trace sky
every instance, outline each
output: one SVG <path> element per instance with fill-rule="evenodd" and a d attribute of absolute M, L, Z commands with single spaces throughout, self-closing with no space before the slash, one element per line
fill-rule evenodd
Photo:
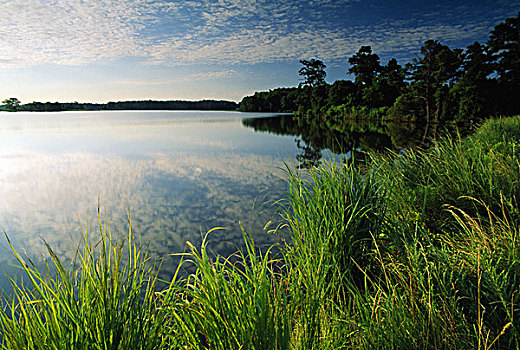
<path fill-rule="evenodd" d="M 173 0 L 0 0 L 0 101 L 14 96 L 24 103 L 35 101 L 84 102 L 102 102 L 128 100 L 178 100 L 222 99 L 238 101 L 256 91 L 299 85 L 299 59 L 320 58 L 327 66 L 327 81 L 331 83 L 338 79 L 352 79 L 347 73 L 349 58 L 363 45 L 370 45 L 384 64 L 394 56 L 402 65 L 417 56 L 421 45 L 425 40 L 434 39 L 453 48 L 464 48 L 475 41 L 485 43 L 493 27 L 507 18 L 517 16 L 520 10 L 520 0 L 284 0 Z"/>

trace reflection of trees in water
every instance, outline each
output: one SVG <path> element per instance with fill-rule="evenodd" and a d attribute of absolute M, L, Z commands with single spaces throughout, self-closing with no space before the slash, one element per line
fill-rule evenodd
<path fill-rule="evenodd" d="M 301 139 L 296 138 L 296 145 L 299 151 L 298 156 L 297 154 L 296 159 L 299 163 L 299 168 L 311 168 L 319 165 L 322 156 L 321 149 L 312 147 L 312 145 L 307 143 Z"/>
<path fill-rule="evenodd" d="M 302 167 L 306 167 L 319 164 L 323 150 L 329 150 L 334 153 L 355 155 L 356 159 L 361 160 L 365 151 L 374 151 L 399 150 L 426 144 L 432 139 L 436 139 L 439 135 L 448 134 L 457 134 L 459 130 L 456 125 L 432 125 L 428 126 L 411 123 L 404 123 L 358 120 L 342 120 L 331 123 L 318 117 L 311 119 L 288 115 L 274 117 L 242 119 L 242 124 L 257 131 L 269 132 L 275 134 L 296 136 L 295 141 L 299 152 L 296 158 Z"/>

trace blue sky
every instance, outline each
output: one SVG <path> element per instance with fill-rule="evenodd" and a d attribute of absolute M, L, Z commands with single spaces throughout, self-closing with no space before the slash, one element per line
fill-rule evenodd
<path fill-rule="evenodd" d="M 520 0 L 440 0 L 436 1 L 372 0 L 208 0 L 194 1 L 140 0 L 0 0 L 0 98 L 17 97 L 24 103 L 33 101 L 88 102 L 152 99 L 228 99 L 237 101 L 255 91 L 298 85 L 299 59 L 319 58 L 327 64 L 328 81 L 347 79 L 348 59 L 363 45 L 371 45 L 384 64 L 390 57 L 396 57 L 402 65 L 418 54 L 422 41 L 436 39 L 449 46 L 463 48 L 475 41 L 485 42 L 494 26 L 508 17 L 516 16 L 520 10 Z"/>

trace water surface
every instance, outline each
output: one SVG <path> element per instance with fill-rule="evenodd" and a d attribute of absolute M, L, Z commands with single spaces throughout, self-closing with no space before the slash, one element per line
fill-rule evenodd
<path fill-rule="evenodd" d="M 240 223 L 253 235 L 259 244 L 268 244 L 277 238 L 263 232 L 263 227 L 273 214 L 263 204 L 271 200 L 282 173 L 279 169 L 297 152 L 293 137 L 255 132 L 243 125 L 242 119 L 272 116 L 259 113 L 180 111 L 101 111 L 96 112 L 24 113 L 0 113 L 0 224 L 18 249 L 23 249 L 33 258 L 46 256 L 42 238 L 50 244 L 59 256 L 70 259 L 83 229 L 97 234 L 97 207 L 101 208 L 103 221 L 109 219 L 112 231 L 124 233 L 128 229 L 127 216 L 130 212 L 133 229 L 157 256 L 184 251 L 187 239 L 199 245 L 202 234 L 216 226 L 229 228 L 210 235 L 212 249 L 221 254 L 231 253 L 241 241 Z M 5 249 L 0 262 L 5 264 L 11 261 Z"/>

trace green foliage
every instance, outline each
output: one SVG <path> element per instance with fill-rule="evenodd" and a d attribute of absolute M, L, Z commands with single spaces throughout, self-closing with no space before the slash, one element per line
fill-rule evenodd
<path fill-rule="evenodd" d="M 467 141 L 469 144 L 477 142 L 483 143 L 491 146 L 496 145 L 507 145 L 513 147 L 515 145 L 520 143 L 520 122 L 518 117 L 510 117 L 508 118 L 503 118 L 491 119 L 482 124 L 471 137 Z M 516 150 L 517 153 L 519 150 Z"/>
<path fill-rule="evenodd" d="M 352 106 L 354 103 L 353 97 L 356 91 L 356 87 L 354 83 L 350 81 L 346 80 L 336 80 L 330 87 L 328 93 L 328 97 L 327 106 L 338 106 L 346 104 L 347 105 Z"/>
<path fill-rule="evenodd" d="M 392 106 L 397 98 L 403 94 L 406 90 L 407 86 L 405 82 L 405 74 L 406 70 L 401 66 L 397 62 L 395 59 L 391 59 L 386 66 L 381 67 L 381 72 L 375 78 L 371 84 L 364 88 L 363 93 L 363 102 L 369 106 L 375 107 Z"/>
<path fill-rule="evenodd" d="M 78 247 L 75 258 L 67 269 L 50 246 L 46 244 L 50 260 L 45 262 L 43 268 L 39 268 L 27 257 L 23 257 L 11 247 L 26 281 L 9 277 L 14 290 L 6 307 L 0 313 L 0 323 L 3 347 L 9 349 L 156 349 L 162 344 L 169 344 L 162 329 L 168 321 L 167 314 L 161 309 L 154 293 L 157 280 L 157 268 L 136 242 L 130 225 L 128 237 L 115 239 L 106 225 L 99 218 L 100 239 L 93 241 L 85 231 L 82 247 Z"/>
<path fill-rule="evenodd" d="M 520 11 L 517 17 L 508 18 L 503 22 L 498 24 L 492 31 L 487 45 L 496 63 L 495 68 L 498 73 L 500 78 L 503 82 L 510 83 L 518 87 L 520 79 L 520 63 L 519 59 L 520 55 Z"/>
<path fill-rule="evenodd" d="M 9 111 L 15 111 L 20 107 L 20 103 L 22 103 L 16 98 L 10 98 L 8 99 L 2 101 L 2 102 Z"/>
<path fill-rule="evenodd" d="M 51 102 L 33 102 L 21 105 L 17 99 L 10 99 L 2 102 L 6 104 L 10 110 L 51 112 L 58 111 L 81 110 L 235 110 L 238 106 L 235 102 L 231 101 L 202 100 L 200 101 L 130 101 L 110 102 L 105 104 L 91 103 L 83 103 L 73 102 L 69 103 Z"/>
<path fill-rule="evenodd" d="M 353 74 L 355 77 L 355 83 L 361 87 L 373 85 L 372 84 L 376 76 L 381 70 L 379 59 L 379 55 L 372 53 L 372 48 L 369 46 L 361 46 L 357 53 L 352 56 L 348 61 L 351 67 L 348 70 L 348 74 Z"/>
<path fill-rule="evenodd" d="M 326 74 L 325 70 L 326 66 L 321 60 L 315 59 L 311 59 L 309 60 L 300 60 L 300 62 L 303 66 L 298 72 L 299 75 L 303 77 L 303 81 L 299 86 L 305 86 L 314 87 L 319 86 L 325 84 L 325 80 Z"/>
<path fill-rule="evenodd" d="M 421 102 L 419 98 L 415 97 L 412 93 L 408 93 L 402 95 L 398 97 L 394 104 L 389 110 L 387 118 L 391 120 L 397 121 L 401 121 L 416 122 L 423 115 L 424 111 L 424 106 Z"/>
<path fill-rule="evenodd" d="M 308 177 L 295 173 L 289 173 L 289 206 L 284 207 L 284 216 L 292 234 L 292 268 L 310 279 L 299 284 L 312 292 L 299 305 L 327 305 L 333 316 L 317 307 L 310 309 L 312 314 L 329 320 L 326 327 L 309 316 L 306 321 L 311 339 L 305 337 L 300 340 L 308 348 L 520 348 L 519 326 L 520 298 L 517 291 L 520 286 L 518 207 L 511 194 L 518 189 L 519 174 L 493 174 L 495 169 L 509 169 L 518 173 L 518 160 L 509 153 L 517 147 L 519 119 L 487 122 L 474 137 L 463 141 L 447 139 L 435 145 L 431 151 L 414 151 L 391 157 L 374 157 L 373 163 L 363 171 L 350 166 L 330 164 L 310 170 Z M 505 131 L 512 147 L 496 149 L 491 142 L 501 142 L 496 136 Z M 484 143 L 474 151 L 477 138 Z M 500 181 L 510 176 L 510 182 Z M 370 189 L 362 185 L 370 183 Z M 424 166 L 413 167 L 421 162 Z"/>
<path fill-rule="evenodd" d="M 441 44 L 437 41 L 431 40 L 427 40 L 421 48 L 421 56 L 415 59 L 409 66 L 412 81 L 411 88 L 411 92 L 413 96 L 418 98 L 424 103 L 425 115 L 425 123 L 438 122 L 448 118 L 441 114 L 448 97 L 449 87 L 453 85 L 458 74 L 458 71 L 462 63 L 461 58 L 461 50 L 452 50 L 446 46 Z"/>
<path fill-rule="evenodd" d="M 262 254 L 257 251 L 253 241 L 244 233 L 245 248 L 227 258 L 217 257 L 214 261 L 208 256 L 205 238 L 199 251 L 188 242 L 190 252 L 186 254 L 186 263 L 192 263 L 196 270 L 177 291 L 179 297 L 172 303 L 164 305 L 174 317 L 175 324 L 174 329 L 178 329 L 177 339 L 185 348 L 196 349 L 290 349 L 291 333 L 293 329 L 292 317 L 296 306 L 287 290 L 287 281 L 280 268 L 285 262 L 279 258 L 272 258 L 271 249 Z"/>
<path fill-rule="evenodd" d="M 302 60 L 303 68 L 298 72 L 306 78 L 302 84 L 307 88 L 297 90 L 290 101 L 295 101 L 295 105 L 271 101 L 277 98 L 275 90 L 266 93 L 274 96 L 254 100 L 258 103 L 250 103 L 250 97 L 244 97 L 242 111 L 289 111 L 319 119 L 328 109 L 344 105 L 357 108 L 366 107 L 370 108 L 389 107 L 389 119 L 412 121 L 423 123 L 467 122 L 477 123 L 491 116 L 520 114 L 520 78 L 518 77 L 520 57 L 520 16 L 507 19 L 494 28 L 486 45 L 475 42 L 464 50 L 456 48 L 452 49 L 435 40 L 425 40 L 417 57 L 403 69 L 394 57 L 384 66 L 380 65 L 379 57 L 370 46 L 362 46 L 349 60 L 348 74 L 354 74 L 354 82 L 339 80 L 330 85 L 325 83 L 325 64 L 318 60 Z"/>
<path fill-rule="evenodd" d="M 468 121 L 474 122 L 482 120 L 486 117 L 493 114 L 496 107 L 492 106 L 500 104 L 496 97 L 490 92 L 502 90 L 498 86 L 494 86 L 496 81 L 487 78 L 493 71 L 491 63 L 492 57 L 487 51 L 486 47 L 476 42 L 467 48 L 464 54 L 463 69 L 461 78 L 457 84 L 453 87 L 451 93 L 458 102 L 458 110 L 455 114 L 454 120 L 463 122 Z"/>
<path fill-rule="evenodd" d="M 326 163 L 320 167 L 311 169 L 308 173 L 309 178 L 305 179 L 302 174 L 288 170 L 288 197 L 284 205 L 283 217 L 289 226 L 289 230 L 294 247 L 290 248 L 290 256 L 307 269 L 304 273 L 310 276 L 325 275 L 327 284 L 342 286 L 346 280 L 359 282 L 363 279 L 359 274 L 358 265 L 367 270 L 371 264 L 369 256 L 373 253 L 372 236 L 381 230 L 385 209 L 382 183 L 377 182 L 372 172 L 362 175 L 354 169 L 353 164 L 338 167 L 333 163 Z M 339 292 L 331 290 L 332 294 Z M 323 269 L 315 272 L 314 269 Z"/>
<path fill-rule="evenodd" d="M 451 205 L 460 209 L 472 217 L 482 214 L 469 197 L 482 201 L 494 212 L 498 212 L 505 205 L 516 220 L 520 219 L 517 208 L 517 198 L 520 198 L 520 171 L 518 142 L 520 135 L 520 122 L 518 118 L 486 122 L 475 135 L 462 141 L 446 138 L 436 142 L 427 150 L 410 150 L 396 158 L 395 162 L 383 162 L 382 172 L 390 177 L 394 183 L 390 187 L 396 190 L 392 195 L 401 206 L 400 211 L 421 214 L 424 225 L 433 232 L 450 232 L 457 229 L 453 222 L 448 220 L 450 216 L 442 205 Z"/>
<path fill-rule="evenodd" d="M 299 98 L 298 88 L 280 88 L 264 92 L 257 92 L 252 96 L 247 96 L 243 98 L 239 105 L 238 110 L 245 112 L 292 112 L 298 109 L 297 99 Z"/>
<path fill-rule="evenodd" d="M 347 119 L 352 120 L 382 120 L 387 113 L 388 107 L 373 108 L 369 108 L 364 106 L 358 107 L 351 106 L 345 105 L 340 105 L 338 106 L 333 106 L 326 110 L 324 116 L 327 121 L 331 121 L 335 120 L 338 122 L 340 122 Z"/>

